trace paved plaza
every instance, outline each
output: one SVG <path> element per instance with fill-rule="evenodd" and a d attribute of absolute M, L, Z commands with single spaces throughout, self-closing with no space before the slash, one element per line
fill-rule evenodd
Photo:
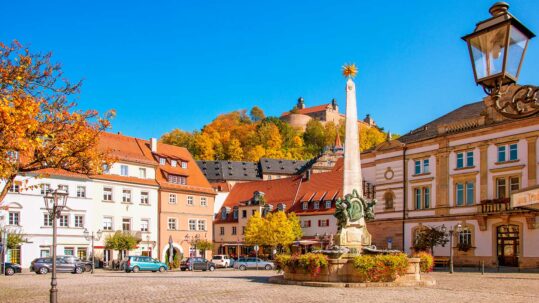
<path fill-rule="evenodd" d="M 248 271 L 218 270 L 214 272 L 180 272 L 127 274 L 122 272 L 107 272 L 99 270 L 93 275 L 86 273 L 81 275 L 59 274 L 59 302 L 253 302 L 358 302 L 360 297 L 362 302 L 474 302 L 539 302 L 539 274 L 529 273 L 490 273 L 483 275 L 476 273 L 456 273 L 452 275 L 444 272 L 437 272 L 429 274 L 438 281 L 438 286 L 427 288 L 322 288 L 267 284 L 267 278 L 276 274 L 272 271 Z M 12 277 L 0 277 L 0 302 L 48 302 L 48 291 L 50 283 L 50 274 L 44 276 L 26 272 Z"/>

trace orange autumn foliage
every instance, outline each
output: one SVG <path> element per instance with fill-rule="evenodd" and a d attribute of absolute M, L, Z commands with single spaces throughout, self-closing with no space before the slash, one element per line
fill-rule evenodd
<path fill-rule="evenodd" d="M 110 112 L 101 117 L 95 110 L 81 111 L 75 109 L 75 104 L 67 98 L 78 94 L 81 83 L 72 84 L 63 78 L 60 65 L 51 63 L 51 54 L 33 54 L 16 41 L 9 45 L 0 42 L 0 179 L 6 183 L 0 194 L 0 204 L 17 175 L 30 175 L 40 177 L 43 169 L 59 169 L 75 173 L 88 174 L 100 173 L 104 164 L 110 165 L 113 159 L 109 157 L 107 151 L 97 150 L 99 133 L 110 127 L 110 119 L 115 113 Z"/>

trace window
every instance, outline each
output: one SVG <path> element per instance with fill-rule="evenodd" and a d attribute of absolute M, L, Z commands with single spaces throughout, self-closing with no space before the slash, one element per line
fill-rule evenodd
<path fill-rule="evenodd" d="M 86 187 L 84 186 L 77 186 L 77 197 L 81 198 L 85 198 L 86 196 Z"/>
<path fill-rule="evenodd" d="M 64 255 L 69 256 L 73 256 L 74 254 L 74 248 L 69 247 L 65 247 L 67 248 L 64 248 Z"/>
<path fill-rule="evenodd" d="M 247 216 L 247 210 L 242 210 L 242 218 L 246 218 Z"/>
<path fill-rule="evenodd" d="M 40 258 L 45 258 L 50 256 L 50 250 L 48 249 L 41 249 L 40 252 Z"/>
<path fill-rule="evenodd" d="M 139 168 L 139 177 L 143 179 L 146 179 L 147 175 L 146 174 L 146 169 L 144 168 Z"/>
<path fill-rule="evenodd" d="M 20 185 L 15 183 L 9 188 L 9 190 L 7 191 L 14 193 L 19 193 L 20 191 Z"/>
<path fill-rule="evenodd" d="M 314 206 L 314 209 L 319 209 L 319 201 L 315 201 L 314 204 L 313 208 Z"/>
<path fill-rule="evenodd" d="M 131 190 L 125 190 L 124 188 L 122 195 L 122 202 L 125 203 L 131 203 Z"/>
<path fill-rule="evenodd" d="M 308 208 L 308 202 L 303 202 L 302 207 L 303 210 L 307 210 Z"/>
<path fill-rule="evenodd" d="M 324 219 L 326 220 L 318 220 L 318 226 L 321 227 L 325 227 L 329 226 L 329 219 Z"/>
<path fill-rule="evenodd" d="M 110 187 L 104 187 L 103 190 L 103 201 L 112 201 L 113 193 L 111 192 L 114 190 Z"/>
<path fill-rule="evenodd" d="M 84 219 L 82 215 L 75 215 L 74 220 L 74 227 L 76 227 L 80 228 L 84 227 Z"/>
<path fill-rule="evenodd" d="M 474 183 L 472 182 L 467 182 L 466 185 L 466 204 L 469 205 L 473 205 L 474 203 Z"/>
<path fill-rule="evenodd" d="M 198 220 L 198 230 L 203 231 L 207 230 L 206 229 L 206 221 L 204 220 Z"/>
<path fill-rule="evenodd" d="M 311 227 L 311 220 L 306 220 L 302 222 L 302 227 L 305 228 Z"/>
<path fill-rule="evenodd" d="M 168 218 L 168 229 L 171 230 L 176 230 L 177 228 L 177 220 L 174 218 Z"/>
<path fill-rule="evenodd" d="M 254 216 L 256 212 L 256 211 L 254 208 L 252 211 L 252 215 Z"/>
<path fill-rule="evenodd" d="M 414 194 L 414 203 L 415 209 L 419 210 L 420 209 L 427 209 L 431 207 L 431 203 L 430 186 L 426 186 L 422 187 L 414 188 L 413 192 Z"/>
<path fill-rule="evenodd" d="M 236 235 L 237 233 L 237 228 L 238 227 L 234 226 L 232 228 L 232 235 Z"/>
<path fill-rule="evenodd" d="M 50 184 L 41 184 L 40 189 L 41 187 L 41 195 L 45 195 L 46 193 L 50 191 L 51 187 L 50 188 Z"/>
<path fill-rule="evenodd" d="M 281 211 L 285 211 L 286 206 L 285 203 L 279 203 L 277 207 L 278 210 Z"/>
<path fill-rule="evenodd" d="M 169 204 L 176 204 L 177 200 L 176 198 L 176 194 L 169 194 Z"/>
<path fill-rule="evenodd" d="M 509 190 L 510 190 L 509 194 L 510 194 L 514 191 L 515 191 L 519 190 L 520 186 L 519 181 L 519 177 L 510 177 L 509 180 Z"/>
<path fill-rule="evenodd" d="M 389 190 L 385 192 L 383 197 L 385 202 L 385 209 L 392 209 L 394 208 L 394 204 L 395 194 L 390 190 Z"/>
<path fill-rule="evenodd" d="M 333 201 L 327 200 L 329 201 L 325 201 L 325 208 L 331 208 L 332 202 Z"/>
<path fill-rule="evenodd" d="M 509 145 L 509 159 L 510 161 L 514 161 L 518 159 L 518 145 L 516 144 L 513 144 Z"/>
<path fill-rule="evenodd" d="M 195 231 L 196 229 L 196 220 L 192 219 L 190 219 L 188 223 L 189 223 L 189 230 L 191 231 Z"/>
<path fill-rule="evenodd" d="M 238 219 L 238 208 L 236 207 L 234 207 L 233 212 L 233 219 L 236 220 Z"/>
<path fill-rule="evenodd" d="M 193 204 L 194 206 L 194 197 L 192 196 L 187 196 L 187 204 L 192 206 Z"/>
<path fill-rule="evenodd" d="M 80 248 L 77 248 L 77 257 L 82 260 L 86 260 L 87 256 L 87 249 L 82 247 L 78 247 Z"/>
<path fill-rule="evenodd" d="M 470 245 L 471 247 L 472 241 L 472 236 L 471 232 L 469 228 L 464 228 L 458 235 L 458 243 L 461 245 Z"/>
<path fill-rule="evenodd" d="M 45 213 L 43 219 L 43 226 L 48 227 L 52 227 L 53 223 L 52 217 L 49 213 Z"/>
<path fill-rule="evenodd" d="M 185 176 L 175 175 L 169 175 L 168 178 L 168 182 L 171 183 L 185 185 L 186 183 L 186 178 Z"/>
<path fill-rule="evenodd" d="M 246 234 L 245 233 L 245 228 L 247 227 L 243 226 L 242 227 L 242 235 Z"/>
<path fill-rule="evenodd" d="M 207 199 L 206 197 L 202 197 L 201 196 L 200 201 L 201 206 L 207 206 Z"/>
<path fill-rule="evenodd" d="M 455 191 L 456 189 L 455 196 L 455 201 L 457 206 L 472 205 L 474 204 L 475 197 L 474 196 L 474 182 L 473 182 L 467 181 L 469 182 L 460 182 L 455 184 Z"/>
<path fill-rule="evenodd" d="M 225 233 L 225 228 L 224 227 L 220 227 L 220 235 L 224 235 Z"/>
<path fill-rule="evenodd" d="M 140 203 L 145 205 L 149 205 L 149 193 L 144 191 L 142 193 L 141 191 L 140 202 Z"/>
<path fill-rule="evenodd" d="M 9 225 L 20 225 L 20 213 L 18 212 L 9 212 L 9 216 L 8 221 L 9 221 Z"/>
<path fill-rule="evenodd" d="M 64 191 L 69 194 L 69 186 L 67 185 L 58 185 L 58 190 Z"/>
<path fill-rule="evenodd" d="M 125 231 L 131 231 L 131 219 L 129 218 L 123 218 L 122 221 L 122 230 Z"/>
<path fill-rule="evenodd" d="M 103 220 L 103 230 L 106 231 L 112 231 L 113 221 L 112 222 L 112 217 L 104 217 Z"/>
<path fill-rule="evenodd" d="M 160 157 L 159 160 L 160 165 L 165 165 L 166 163 L 166 158 Z"/>
<path fill-rule="evenodd" d="M 429 173 L 429 159 L 424 159 L 423 162 L 423 173 Z"/>
<path fill-rule="evenodd" d="M 457 153 L 457 163 L 456 167 L 459 168 L 463 168 L 464 166 L 464 154 L 462 153 Z"/>
<path fill-rule="evenodd" d="M 421 172 L 421 161 L 416 160 L 415 163 L 415 167 L 414 174 L 420 174 Z"/>
<path fill-rule="evenodd" d="M 473 155 L 474 155 L 473 151 L 470 151 L 466 153 L 466 165 L 467 167 L 471 167 L 474 166 L 474 159 Z"/>
<path fill-rule="evenodd" d="M 106 164 L 103 164 L 102 168 L 103 172 L 103 174 L 110 174 L 110 166 Z"/>
<path fill-rule="evenodd" d="M 124 176 L 128 176 L 128 166 L 126 165 L 121 165 L 121 175 Z"/>
<path fill-rule="evenodd" d="M 187 162 L 182 161 L 181 163 L 181 167 L 184 169 L 187 169 Z"/>
<path fill-rule="evenodd" d="M 149 230 L 149 220 L 145 219 L 141 220 L 140 228 L 141 232 L 148 232 Z"/>
<path fill-rule="evenodd" d="M 176 167 L 177 165 L 177 161 L 175 160 L 171 160 L 171 165 L 172 167 Z"/>
<path fill-rule="evenodd" d="M 506 179 L 504 178 L 497 178 L 496 181 L 496 197 L 499 198 L 505 198 L 506 196 Z"/>
<path fill-rule="evenodd" d="M 69 227 L 69 219 L 68 215 L 61 215 L 59 218 L 59 226 L 62 227 Z"/>
<path fill-rule="evenodd" d="M 225 208 L 222 208 L 221 213 L 221 218 L 222 220 L 226 220 L 227 216 L 227 212 Z"/>

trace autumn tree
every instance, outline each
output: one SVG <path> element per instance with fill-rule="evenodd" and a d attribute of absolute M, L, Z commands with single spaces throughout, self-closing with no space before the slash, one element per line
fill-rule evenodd
<path fill-rule="evenodd" d="M 258 121 L 262 120 L 266 117 L 264 112 L 260 107 L 256 106 L 255 106 L 251 109 L 250 114 L 251 120 L 255 122 Z"/>
<path fill-rule="evenodd" d="M 303 140 L 304 138 L 305 145 L 312 147 L 320 152 L 326 146 L 326 142 L 325 131 L 324 127 L 320 121 L 312 119 L 307 123 L 305 131 L 303 135 Z"/>
<path fill-rule="evenodd" d="M 81 111 L 76 109 L 71 99 L 77 95 L 82 83 L 71 83 L 63 77 L 60 64 L 51 63 L 51 54 L 32 53 L 17 42 L 7 45 L 0 42 L 0 179 L 6 183 L 0 194 L 0 202 L 4 199 L 16 176 L 30 174 L 40 177 L 45 169 L 59 169 L 84 174 L 96 174 L 101 172 L 104 165 L 113 161 L 107 156 L 107 152 L 97 148 L 100 133 L 109 127 L 113 111 L 101 116 L 94 110 Z"/>
<path fill-rule="evenodd" d="M 302 232 L 299 220 L 294 213 L 289 213 L 288 215 L 281 211 L 278 211 L 269 213 L 264 217 L 261 216 L 259 212 L 249 218 L 245 230 L 245 242 L 252 245 L 259 245 L 270 246 L 271 248 L 275 248 L 289 246 L 294 241 L 302 237 Z"/>
<path fill-rule="evenodd" d="M 188 132 L 183 131 L 179 129 L 175 129 L 161 136 L 160 141 L 163 143 L 187 148 L 191 152 L 194 150 L 195 142 L 193 134 Z"/>
<path fill-rule="evenodd" d="M 116 250 L 120 253 L 120 256 L 123 251 L 129 251 L 135 249 L 137 245 L 141 242 L 141 239 L 137 237 L 133 234 L 129 232 L 117 231 L 113 234 L 109 234 L 105 239 L 105 249 Z"/>

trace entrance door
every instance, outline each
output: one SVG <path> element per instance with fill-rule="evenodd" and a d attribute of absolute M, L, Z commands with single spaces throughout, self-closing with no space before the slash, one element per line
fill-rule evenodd
<path fill-rule="evenodd" d="M 519 227 L 516 225 L 509 224 L 511 225 L 502 225 L 497 228 L 497 253 L 498 261 L 500 266 L 518 266 L 519 244 Z"/>

